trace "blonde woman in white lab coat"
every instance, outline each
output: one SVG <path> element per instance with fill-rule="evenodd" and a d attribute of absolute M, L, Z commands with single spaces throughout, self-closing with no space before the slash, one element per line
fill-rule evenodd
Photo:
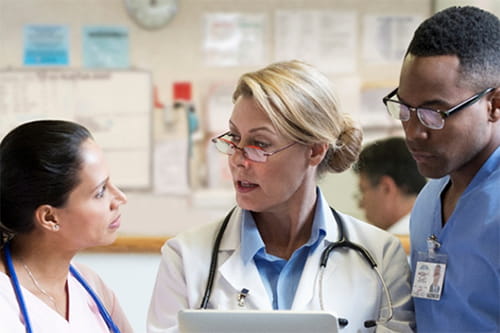
<path fill-rule="evenodd" d="M 241 77 L 233 96 L 234 104 L 228 130 L 212 140 L 219 151 L 227 155 L 236 194 L 237 207 L 225 217 L 226 229 L 221 233 L 221 220 L 183 233 L 165 243 L 148 315 L 148 333 L 176 332 L 178 310 L 200 308 L 241 310 L 246 309 L 307 311 L 327 310 L 344 319 L 341 332 L 411 332 L 414 328 L 414 317 L 410 291 L 409 270 L 405 253 L 397 239 L 383 231 L 330 208 L 317 184 L 318 179 L 327 172 L 343 172 L 355 161 L 361 148 L 362 132 L 347 115 L 340 112 L 328 79 L 313 67 L 297 60 L 275 64 Z M 349 240 L 348 246 L 338 246 L 321 260 L 326 247 L 337 245 L 342 233 Z M 214 275 L 209 278 L 213 249 L 218 233 L 222 238 L 215 255 Z M 207 289 L 207 280 L 214 284 Z"/>

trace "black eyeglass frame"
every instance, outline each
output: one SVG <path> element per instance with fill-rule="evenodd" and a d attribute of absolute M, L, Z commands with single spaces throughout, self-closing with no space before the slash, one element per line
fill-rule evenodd
<path fill-rule="evenodd" d="M 425 126 L 432 129 L 442 129 L 444 126 L 444 119 L 448 118 L 452 113 L 459 111 L 475 103 L 480 100 L 483 96 L 496 89 L 493 87 L 487 88 L 460 103 L 445 111 L 428 108 L 414 107 L 408 105 L 398 100 L 391 99 L 397 94 L 399 87 L 397 87 L 391 92 L 382 99 L 383 102 L 390 115 L 393 116 L 388 107 L 387 102 L 397 103 L 406 107 L 410 111 L 414 111 L 418 113 L 418 109 L 424 109 L 438 113 L 442 117 L 443 121 L 441 127 L 437 128 L 430 127 L 426 125 L 419 119 L 422 123 Z M 407 120 L 398 119 L 398 120 L 407 121 Z"/>

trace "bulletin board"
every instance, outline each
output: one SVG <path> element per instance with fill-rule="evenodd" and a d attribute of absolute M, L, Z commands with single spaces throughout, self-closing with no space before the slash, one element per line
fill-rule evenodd
<path fill-rule="evenodd" d="M 110 168 L 112 182 L 126 189 L 146 189 L 151 187 L 152 105 L 152 81 L 150 72 L 138 70 L 114 70 L 60 69 L 9 69 L 0 71 L 0 138 L 2 138 L 14 127 L 25 122 L 38 119 L 59 119 L 75 121 L 88 128 L 96 141 L 103 149 Z"/>
<path fill-rule="evenodd" d="M 172 22 L 158 30 L 143 29 L 130 19 L 120 0 L 101 1 L 99 6 L 88 6 L 88 1 L 63 3 L 59 0 L 45 0 L 43 8 L 36 5 L 40 0 L 0 1 L 0 62 L 0 138 L 16 124 L 37 117 L 69 118 L 85 124 L 92 132 L 112 165 L 111 179 L 125 190 L 129 202 L 121 207 L 122 217 L 121 236 L 170 237 L 189 228 L 220 219 L 234 204 L 234 193 L 226 156 L 215 151 L 210 139 L 226 130 L 232 107 L 231 94 L 241 74 L 258 69 L 274 61 L 301 58 L 317 66 L 332 79 L 343 111 L 350 113 L 364 125 L 365 137 L 375 138 L 392 133 L 392 124 L 378 118 L 388 117 L 380 98 L 397 85 L 401 63 L 400 52 L 410 40 L 411 22 L 418 23 L 432 13 L 433 0 L 256 0 L 182 0 L 182 5 Z M 23 47 L 22 34 L 25 26 L 39 22 L 65 25 L 68 29 L 69 67 L 23 67 Z M 112 69 L 90 70 L 85 61 L 85 45 L 82 30 L 96 26 L 126 27 L 129 35 L 128 58 L 132 68 L 146 69 L 151 72 Z M 356 188 L 356 176 L 348 172 L 325 176 L 321 185 L 327 200 L 338 209 L 360 218 L 361 212 L 352 197 Z M 185 108 L 173 108 L 172 84 L 187 81 L 192 83 L 192 102 L 199 120 L 197 129 L 190 138 Z M 48 82 L 42 78 L 58 72 L 61 78 Z M 151 83 L 153 79 L 157 104 L 152 105 Z M 92 118 L 86 114 L 100 114 Z"/>

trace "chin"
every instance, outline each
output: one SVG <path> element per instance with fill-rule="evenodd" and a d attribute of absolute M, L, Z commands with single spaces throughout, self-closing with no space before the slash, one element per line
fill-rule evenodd
<path fill-rule="evenodd" d="M 250 211 L 257 212 L 261 211 L 262 209 L 261 205 L 255 203 L 249 200 L 245 200 L 237 196 L 236 201 L 238 206 L 243 209 Z"/>
<path fill-rule="evenodd" d="M 110 236 L 108 239 L 109 239 L 109 241 L 107 245 L 114 243 L 118 237 L 118 234 L 115 230 Z"/>
<path fill-rule="evenodd" d="M 418 165 L 418 169 L 419 173 L 425 177 L 433 179 L 437 179 L 446 176 L 449 172 L 441 167 L 437 167 L 427 166 Z"/>
<path fill-rule="evenodd" d="M 115 242 L 118 237 L 118 234 L 115 230 L 114 232 L 107 235 L 106 236 L 101 238 L 100 241 L 94 246 L 105 246 L 110 245 Z"/>

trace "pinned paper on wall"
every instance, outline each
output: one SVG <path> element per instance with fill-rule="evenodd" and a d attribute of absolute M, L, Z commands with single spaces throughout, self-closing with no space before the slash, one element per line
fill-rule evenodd
<path fill-rule="evenodd" d="M 177 139 L 171 139 L 156 143 L 154 149 L 154 193 L 159 194 L 184 195 L 189 194 L 190 190 L 189 185 L 188 162 L 188 138 L 179 138 Z"/>
<path fill-rule="evenodd" d="M 423 19 L 423 16 L 397 15 L 365 15 L 363 19 L 363 48 L 362 53 L 363 61 L 372 64 L 400 63 L 402 59 L 415 30 Z"/>
<path fill-rule="evenodd" d="M 66 69 L 24 69 L 0 70 L 0 138 L 17 125 L 34 119 L 63 119 L 75 121 L 87 127 L 105 152 L 114 181 L 118 186 L 128 189 L 143 189 L 151 187 L 151 147 L 152 141 L 151 128 L 152 92 L 151 73 L 146 71 L 125 71 Z"/>
<path fill-rule="evenodd" d="M 233 109 L 232 94 L 236 84 L 222 83 L 215 83 L 210 88 L 207 96 L 206 107 L 206 127 L 208 132 L 212 134 L 219 134 L 228 129 L 229 120 Z"/>
<path fill-rule="evenodd" d="M 209 143 L 206 148 L 206 156 L 207 178 L 207 188 L 212 189 L 222 189 L 231 190 L 233 187 L 233 183 L 231 174 L 228 163 L 228 156 L 223 154 L 218 151 L 212 143 Z"/>
<path fill-rule="evenodd" d="M 266 23 L 264 14 L 217 13 L 210 13 L 204 15 L 204 31 L 203 50 L 205 63 L 210 66 L 234 66 L 257 65 L 265 63 L 267 51 L 264 40 Z"/>
<path fill-rule="evenodd" d="M 393 89 L 393 85 L 375 84 L 370 85 L 365 85 L 361 91 L 361 95 L 360 118 L 364 133 L 363 136 L 363 141 L 366 142 L 374 141 L 383 137 L 397 135 L 404 136 L 404 132 L 402 130 L 401 122 L 391 117 L 382 101 L 382 98 Z"/>
<path fill-rule="evenodd" d="M 24 28 L 24 55 L 23 64 L 27 66 L 63 66 L 69 64 L 69 46 L 68 27 L 64 25 L 26 25 Z"/>
<path fill-rule="evenodd" d="M 357 37 L 357 16 L 355 11 L 311 10 L 278 10 L 275 15 L 275 61 L 295 59 L 301 59 L 328 73 L 352 73 L 356 71 Z"/>
<path fill-rule="evenodd" d="M 85 26 L 82 31 L 83 37 L 83 58 L 84 66 L 88 68 L 129 68 L 129 37 L 127 27 L 109 26 Z"/>

